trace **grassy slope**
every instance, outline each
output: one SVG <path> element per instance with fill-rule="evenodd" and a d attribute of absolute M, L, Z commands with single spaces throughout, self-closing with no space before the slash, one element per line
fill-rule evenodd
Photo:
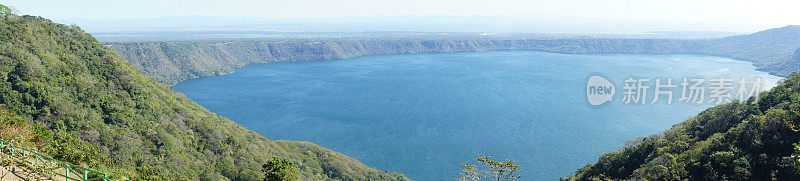
<path fill-rule="evenodd" d="M 366 166 L 354 159 L 308 142 L 286 141 L 271 141 L 221 116 L 215 114 L 141 73 L 122 58 L 98 42 L 90 35 L 76 27 L 57 24 L 40 17 L 12 15 L 0 18 L 0 106 L 33 123 L 46 128 L 53 134 L 40 149 L 57 158 L 114 173 L 119 177 L 160 180 L 218 180 L 224 177 L 236 180 L 256 180 L 261 178 L 260 166 L 271 155 L 290 158 L 299 165 L 303 179 L 387 180 L 404 179 L 400 174 L 383 172 Z"/>

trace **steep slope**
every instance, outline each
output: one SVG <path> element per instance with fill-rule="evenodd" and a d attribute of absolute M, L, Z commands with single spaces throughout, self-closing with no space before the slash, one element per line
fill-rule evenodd
<path fill-rule="evenodd" d="M 796 49 L 800 48 L 800 25 L 790 25 L 785 27 L 770 29 L 747 35 L 734 36 L 712 40 L 708 41 L 709 45 L 698 49 L 696 52 L 711 55 L 715 55 L 728 57 L 736 59 L 751 61 L 762 70 L 768 71 L 775 75 L 786 76 L 790 75 L 792 71 L 800 71 L 800 66 L 798 66 L 798 61 L 792 59 Z"/>
<path fill-rule="evenodd" d="M 757 102 L 754 97 L 742 103 L 737 101 L 707 109 L 691 119 L 676 125 L 660 134 L 638 139 L 631 141 L 618 151 L 603 154 L 595 164 L 588 165 L 578 170 L 575 175 L 563 180 L 607 179 L 660 180 L 800 180 L 800 174 L 797 156 L 800 138 L 800 99 L 800 74 L 794 74 L 772 90 L 761 94 Z"/>
<path fill-rule="evenodd" d="M 211 112 L 138 71 L 123 59 L 77 27 L 57 24 L 41 17 L 8 15 L 0 17 L 0 108 L 14 113 L 29 122 L 47 129 L 37 132 L 40 143 L 38 149 L 59 159 L 87 166 L 115 174 L 116 178 L 129 178 L 137 180 L 220 180 L 226 178 L 236 180 L 257 180 L 262 177 L 261 166 L 272 155 L 289 158 L 298 165 L 304 180 L 340 179 L 351 180 L 401 180 L 406 178 L 399 174 L 382 172 L 366 166 L 354 159 L 308 142 L 286 141 L 271 141 L 228 120 Z"/>

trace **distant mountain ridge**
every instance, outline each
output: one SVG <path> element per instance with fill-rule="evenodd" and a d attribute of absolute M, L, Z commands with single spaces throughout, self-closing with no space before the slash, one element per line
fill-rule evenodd
<path fill-rule="evenodd" d="M 800 25 L 791 25 L 780 28 L 776 28 L 758 32 L 752 34 L 728 37 L 711 41 L 710 46 L 704 53 L 715 55 L 726 56 L 732 58 L 753 61 L 756 66 L 773 74 L 783 76 L 790 75 L 791 71 L 796 71 L 800 70 L 798 62 L 792 58 L 794 54 L 800 47 Z"/>
<path fill-rule="evenodd" d="M 183 41 L 108 42 L 104 44 L 122 56 L 147 75 L 163 83 L 174 84 L 187 79 L 223 74 L 248 64 L 287 61 L 318 60 L 335 60 L 367 55 L 442 52 L 482 51 L 493 50 L 534 50 L 561 53 L 590 54 L 607 53 L 657 54 L 697 54 L 718 56 L 750 61 L 760 70 L 768 72 L 773 75 L 788 76 L 791 72 L 800 70 L 800 63 L 791 57 L 800 46 L 800 26 L 787 26 L 750 34 L 714 39 L 652 39 L 573 37 L 565 38 L 526 37 L 456 36 L 443 35 L 431 36 L 422 36 L 351 38 L 330 38 L 267 39 L 227 40 Z"/>

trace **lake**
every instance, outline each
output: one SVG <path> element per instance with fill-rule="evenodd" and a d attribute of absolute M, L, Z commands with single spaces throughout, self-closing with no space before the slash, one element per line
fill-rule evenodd
<path fill-rule="evenodd" d="M 497 160 L 512 159 L 519 162 L 523 180 L 554 180 L 569 175 L 582 166 L 596 162 L 600 154 L 618 149 L 628 140 L 659 133 L 713 105 L 709 103 L 700 105 L 679 102 L 682 78 L 702 78 L 727 77 L 735 79 L 761 77 L 768 87 L 773 86 L 779 78 L 755 70 L 751 63 L 712 56 L 615 54 L 591 55 L 560 54 L 532 51 L 487 51 L 475 52 L 365 56 L 343 60 L 270 63 L 250 65 L 225 75 L 188 80 L 172 87 L 201 105 L 273 140 L 298 140 L 309 141 L 352 157 L 374 168 L 399 172 L 415 180 L 451 180 L 458 175 L 461 164 L 473 161 L 480 155 L 488 155 Z M 664 101 L 651 104 L 627 104 L 623 103 L 624 80 L 630 77 L 651 79 L 649 97 L 653 97 L 654 78 L 673 78 L 675 100 L 670 105 Z M 592 106 L 587 101 L 587 79 L 593 75 L 600 75 L 615 84 L 616 93 L 612 101 L 599 106 Z"/>

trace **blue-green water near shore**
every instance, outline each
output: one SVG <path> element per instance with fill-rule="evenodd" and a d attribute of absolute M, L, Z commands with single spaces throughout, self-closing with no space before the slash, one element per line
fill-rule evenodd
<path fill-rule="evenodd" d="M 355 158 L 371 167 L 400 172 L 414 180 L 450 180 L 458 174 L 460 164 L 472 161 L 480 154 L 490 155 L 499 160 L 512 159 L 519 162 L 524 180 L 554 180 L 572 173 L 583 165 L 595 162 L 600 154 L 620 148 L 627 140 L 658 133 L 712 105 L 693 105 L 676 101 L 681 93 L 681 78 L 711 78 L 720 76 L 735 78 L 760 76 L 769 88 L 779 79 L 755 70 L 751 63 L 712 56 L 686 55 L 632 55 L 628 54 L 588 55 L 559 54 L 531 51 L 488 51 L 477 52 L 366 56 L 342 60 L 273 63 L 250 65 L 225 75 L 188 80 L 172 87 L 201 105 L 273 140 L 300 140 L 309 141 Z M 655 79 L 672 77 L 675 85 L 673 104 L 659 102 L 655 104 L 633 105 L 621 103 L 624 80 L 630 76 Z M 600 106 L 590 106 L 586 99 L 586 79 L 592 75 L 601 75 L 613 82 L 617 90 L 613 101 Z M 648 103 L 653 93 L 651 81 Z"/>

